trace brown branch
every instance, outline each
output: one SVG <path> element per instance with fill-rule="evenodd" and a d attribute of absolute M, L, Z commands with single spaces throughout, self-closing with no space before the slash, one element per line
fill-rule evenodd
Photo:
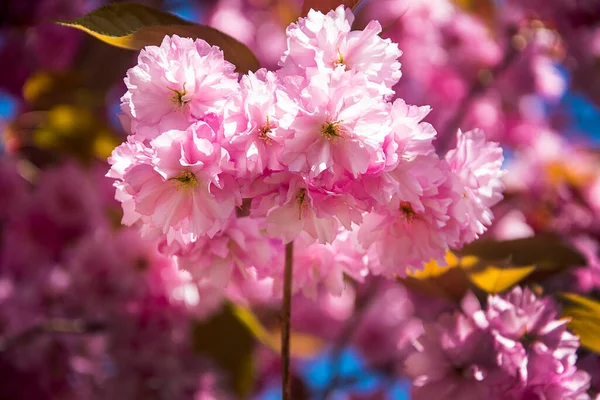
<path fill-rule="evenodd" d="M 10 350 L 18 346 L 28 343 L 43 334 L 85 334 L 96 333 L 106 330 L 106 324 L 96 321 L 87 321 L 80 319 L 71 320 L 67 319 L 55 318 L 33 326 L 11 337 L 0 337 L 0 353 Z"/>
<path fill-rule="evenodd" d="M 285 263 L 284 276 L 283 299 L 283 323 L 281 339 L 282 375 L 282 384 L 283 400 L 292 400 L 291 392 L 290 351 L 291 312 L 292 275 L 293 265 L 293 241 L 286 245 L 285 250 Z"/>

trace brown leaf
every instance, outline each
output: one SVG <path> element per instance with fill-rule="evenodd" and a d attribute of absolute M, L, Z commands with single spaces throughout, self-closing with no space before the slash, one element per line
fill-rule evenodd
<path fill-rule="evenodd" d="M 238 72 L 244 73 L 257 70 L 259 66 L 257 58 L 247 46 L 228 35 L 214 28 L 189 22 L 174 15 L 139 4 L 129 3 L 114 3 L 99 8 L 79 18 L 68 21 L 58 21 L 60 24 L 82 30 L 99 39 L 114 46 L 128 49 L 139 50 L 148 45 L 159 45 L 166 35 L 177 35 L 194 39 L 199 38 L 222 49 L 226 59 L 236 66 Z"/>
<path fill-rule="evenodd" d="M 556 269 L 586 264 L 586 259 L 572 247 L 557 236 L 548 234 L 544 234 L 528 238 L 504 241 L 498 241 L 486 239 L 477 241 L 465 246 L 455 253 L 461 256 L 471 255 L 483 260 L 490 260 L 505 261 L 514 266 L 529 266 L 534 265 L 539 268 Z"/>

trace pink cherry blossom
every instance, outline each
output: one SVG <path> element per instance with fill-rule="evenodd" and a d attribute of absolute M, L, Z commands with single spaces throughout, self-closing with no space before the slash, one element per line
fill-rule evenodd
<path fill-rule="evenodd" d="M 458 178 L 458 189 L 461 193 L 460 200 L 455 204 L 453 212 L 461 222 L 461 243 L 468 243 L 479 237 L 492 222 L 493 212 L 489 209 L 503 198 L 502 191 L 504 186 L 501 178 L 504 174 L 502 167 L 503 158 L 502 150 L 496 142 L 486 142 L 484 131 L 476 130 L 463 133 L 459 129 L 457 146 L 446 154 L 445 158 L 448 162 L 451 170 Z"/>
<path fill-rule="evenodd" d="M 212 237 L 233 212 L 236 205 L 241 204 L 239 190 L 235 184 L 233 168 L 227 152 L 217 143 L 215 133 L 208 124 L 200 121 L 185 131 L 167 131 L 151 142 L 151 159 L 148 158 L 147 149 L 142 148 L 140 153 L 136 152 L 131 166 L 125 169 L 123 176 L 124 191 L 133 199 L 135 213 L 145 216 L 144 223 L 156 228 L 166 234 L 173 230 L 197 236 L 207 234 Z M 113 157 L 113 161 L 121 165 L 119 158 Z"/>
<path fill-rule="evenodd" d="M 382 30 L 381 25 L 376 21 L 371 21 L 363 30 L 351 31 L 351 26 L 354 20 L 354 16 L 351 10 L 341 5 L 323 16 L 321 12 L 311 10 L 306 18 L 300 18 L 297 23 L 290 24 L 286 31 L 287 37 L 287 49 L 281 59 L 280 63 L 281 69 L 277 72 L 283 76 L 294 75 L 304 77 L 309 81 L 314 76 L 336 70 L 344 70 L 353 73 L 362 73 L 367 77 L 368 85 L 375 88 L 382 94 L 388 95 L 392 93 L 391 88 L 401 78 L 400 64 L 397 60 L 402 54 L 397 45 L 388 39 L 382 39 L 379 35 Z"/>
<path fill-rule="evenodd" d="M 346 229 L 352 229 L 352 223 L 360 223 L 361 215 L 359 205 L 353 197 L 346 193 L 327 190 L 315 185 L 312 181 L 297 174 L 286 172 L 281 172 L 272 174 L 253 182 L 251 191 L 247 193 L 253 197 L 251 211 L 252 216 L 266 216 L 267 230 L 270 235 L 281 239 L 284 243 L 288 243 L 304 231 L 321 243 L 331 243 L 335 238 L 341 223 Z"/>
<path fill-rule="evenodd" d="M 172 129 L 186 130 L 189 125 L 211 113 L 222 114 L 222 108 L 228 97 L 238 90 L 237 76 L 234 65 L 224 60 L 222 51 L 218 47 L 212 46 L 200 39 L 194 40 L 173 35 L 165 37 L 160 46 L 149 46 L 142 50 L 138 58 L 138 65 L 129 70 L 125 79 L 128 90 L 122 99 L 122 109 L 129 118 L 131 132 L 143 139 L 153 139 L 163 132 Z"/>
<path fill-rule="evenodd" d="M 299 114 L 288 127 L 291 132 L 284 142 L 284 148 L 281 154 L 281 162 L 291 171 L 306 174 L 310 178 L 315 178 L 323 174 L 328 182 L 333 182 L 346 175 L 356 178 L 366 173 L 368 169 L 383 162 L 383 153 L 382 146 L 389 131 L 389 107 L 380 96 L 374 96 L 366 90 L 366 81 L 364 76 L 342 74 L 337 71 L 331 74 L 314 76 L 306 87 L 302 88 L 294 95 L 296 89 L 288 86 L 288 91 L 300 104 Z"/>
<path fill-rule="evenodd" d="M 192 279 L 199 282 L 204 282 L 218 288 L 223 288 L 227 286 L 235 269 L 243 277 L 256 276 L 256 271 L 262 272 L 276 268 L 281 268 L 281 257 L 283 246 L 280 241 L 270 239 L 263 231 L 264 221 L 260 219 L 231 217 L 214 237 L 201 237 L 174 253 L 176 257 L 179 268 L 190 272 Z"/>
<path fill-rule="evenodd" d="M 405 373 L 414 380 L 411 399 L 428 399 L 433 397 L 477 400 L 487 398 L 502 398 L 493 396 L 498 394 L 496 387 L 503 381 L 502 373 L 496 365 L 493 352 L 480 350 L 493 348 L 493 339 L 489 333 L 481 330 L 464 315 L 458 313 L 453 315 L 445 314 L 440 317 L 436 323 L 426 324 L 424 334 L 418 341 L 416 345 L 417 351 L 408 357 L 405 364 Z"/>
<path fill-rule="evenodd" d="M 283 166 L 279 162 L 278 158 L 283 148 L 283 138 L 287 135 L 279 132 L 290 125 L 296 115 L 297 106 L 291 101 L 273 72 L 262 69 L 254 73 L 250 72 L 242 77 L 240 84 L 240 91 L 230 98 L 224 107 L 224 116 L 223 129 L 227 148 L 232 156 L 237 171 L 240 176 L 254 178 L 266 170 L 282 170 Z"/>
<path fill-rule="evenodd" d="M 305 232 L 301 233 L 294 241 L 295 250 L 294 254 L 293 287 L 295 291 L 301 290 L 307 297 L 315 298 L 322 290 L 336 296 L 341 296 L 347 288 L 346 280 L 348 276 L 358 282 L 362 282 L 368 273 L 365 251 L 358 245 L 355 232 L 341 228 L 334 241 L 326 244 L 319 243 L 312 237 Z M 283 262 L 281 258 L 275 268 L 271 266 L 268 271 L 268 276 L 274 277 L 275 293 L 282 293 L 283 277 Z"/>
<path fill-rule="evenodd" d="M 451 174 L 444 162 L 438 159 L 436 155 L 418 157 L 413 162 L 400 164 L 390 175 L 394 178 L 399 191 L 391 198 L 390 207 L 379 207 L 377 211 L 364 215 L 358 238 L 361 244 L 368 248 L 372 246 L 377 255 L 378 261 L 371 264 L 371 269 L 374 273 L 389 276 L 396 274 L 404 276 L 407 269 L 419 269 L 426 262 L 432 259 L 442 260 L 447 249 L 457 243 L 459 235 L 458 221 L 448 211 L 457 197 L 450 180 Z"/>

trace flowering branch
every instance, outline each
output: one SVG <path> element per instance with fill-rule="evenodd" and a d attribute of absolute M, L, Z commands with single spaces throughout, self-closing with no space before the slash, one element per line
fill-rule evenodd
<path fill-rule="evenodd" d="M 281 339 L 282 343 L 281 347 L 282 351 L 282 382 L 283 400 L 291 400 L 291 384 L 290 361 L 290 341 L 291 319 L 291 303 L 292 281 L 293 253 L 293 241 L 287 244 L 285 248 L 285 265 L 284 276 L 283 299 L 283 326 Z"/>

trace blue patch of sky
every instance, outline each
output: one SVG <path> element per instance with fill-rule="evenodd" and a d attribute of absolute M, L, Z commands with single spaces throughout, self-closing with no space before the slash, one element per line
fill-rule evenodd
<path fill-rule="evenodd" d="M 584 95 L 574 91 L 567 85 L 567 90 L 557 104 L 546 104 L 546 111 L 550 113 L 559 109 L 562 114 L 566 115 L 569 123 L 568 132 L 563 132 L 567 135 L 582 136 L 593 144 L 597 145 L 600 144 L 600 108 L 596 105 Z M 570 75 L 567 69 L 563 66 L 559 64 L 555 64 L 555 66 L 567 84 L 570 82 Z"/>
<path fill-rule="evenodd" d="M 184 19 L 194 22 L 203 22 L 202 19 L 205 13 L 204 5 L 197 2 L 182 0 L 167 0 L 164 5 L 164 8 L 168 11 Z"/>
<path fill-rule="evenodd" d="M 18 108 L 18 101 L 10 94 L 0 90 L 0 119 L 6 120 L 11 119 L 15 116 Z"/>
<path fill-rule="evenodd" d="M 335 390 L 330 393 L 327 400 L 346 400 L 346 393 L 358 393 L 367 395 L 379 389 L 384 388 L 387 400 L 409 400 L 410 382 L 406 380 L 391 381 L 375 371 L 370 370 L 357 351 L 351 348 L 347 348 L 340 353 L 339 358 L 334 359 L 331 350 L 327 350 L 315 358 L 302 362 L 297 370 L 305 383 L 309 392 L 315 394 L 312 398 L 321 400 L 323 395 L 337 374 L 338 384 Z M 258 400 L 281 400 L 281 389 L 278 381 L 268 385 L 264 391 L 254 399 Z"/>

